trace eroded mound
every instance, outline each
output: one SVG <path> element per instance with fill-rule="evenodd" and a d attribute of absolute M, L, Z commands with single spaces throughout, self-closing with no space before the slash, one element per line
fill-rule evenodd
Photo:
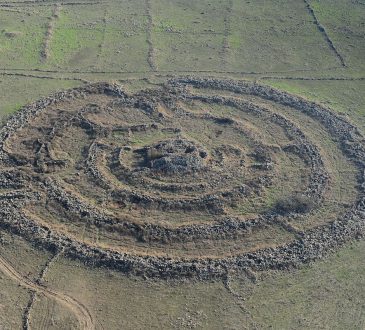
<path fill-rule="evenodd" d="M 129 95 L 120 86 L 100 83 L 60 93 L 32 104 L 16 114 L 1 131 L 0 213 L 2 226 L 21 234 L 35 243 L 54 249 L 62 249 L 70 256 L 138 275 L 169 277 L 195 276 L 206 278 L 225 276 L 228 270 L 250 267 L 256 269 L 285 268 L 320 257 L 327 251 L 363 233 L 365 205 L 363 190 L 365 151 L 362 137 L 354 126 L 321 106 L 267 87 L 245 82 L 189 78 L 169 80 L 164 87 Z"/>

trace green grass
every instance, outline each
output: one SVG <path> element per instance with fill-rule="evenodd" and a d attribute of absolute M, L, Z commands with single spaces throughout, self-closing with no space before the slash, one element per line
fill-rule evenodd
<path fill-rule="evenodd" d="M 349 120 L 354 122 L 358 126 L 365 132 L 365 123 L 364 119 L 365 111 L 365 81 L 313 81 L 291 80 L 264 80 L 263 82 L 272 86 L 301 96 L 310 100 L 318 102 L 346 116 Z"/>
<path fill-rule="evenodd" d="M 48 68 L 56 65 L 63 69 L 75 69 L 81 71 L 144 71 L 149 70 L 147 59 L 146 24 L 147 20 L 144 14 L 143 1 L 137 1 L 133 7 L 128 2 L 112 3 L 107 7 L 96 4 L 89 7 L 81 6 L 63 7 L 59 18 L 56 22 L 54 34 L 52 38 L 51 49 L 52 56 L 48 63 Z"/>
<path fill-rule="evenodd" d="M 78 32 L 76 29 L 72 29 L 61 26 L 68 21 L 63 12 L 57 22 L 57 26 L 55 29 L 51 44 L 52 61 L 57 62 L 64 59 L 65 53 L 70 53 L 75 52 L 78 48 Z"/>
<path fill-rule="evenodd" d="M 74 17 L 75 12 L 73 8 L 63 8 L 57 20 L 56 19 L 53 35 L 50 44 L 50 49 L 51 57 L 47 64 L 48 66 L 69 67 L 75 67 L 91 68 L 95 65 L 98 48 L 102 41 L 102 30 L 101 23 L 94 24 L 92 30 L 88 27 L 84 27 L 77 17 Z"/>
<path fill-rule="evenodd" d="M 26 104 L 36 100 L 43 96 L 47 96 L 51 93 L 59 90 L 74 87 L 80 85 L 80 82 L 59 80 L 17 77 L 0 76 L 0 87 L 2 94 L 0 105 L 0 120 L 19 109 Z"/>
<path fill-rule="evenodd" d="M 181 1 L 153 0 L 151 4 L 152 22 L 152 39 L 158 70 L 171 71 L 235 71 L 256 72 L 302 70 L 321 70 L 325 68 L 340 66 L 337 58 L 314 23 L 305 6 L 303 1 L 264 1 L 254 2 L 234 0 L 230 16 L 228 10 L 228 3 L 217 1 Z M 40 55 L 52 6 L 33 6 L 26 7 L 29 13 L 0 12 L 3 32 L 0 32 L 0 62 L 5 67 L 32 69 L 39 68 L 86 71 L 135 71 L 144 72 L 152 70 L 148 67 L 147 21 L 145 0 L 132 1 L 111 2 L 107 7 L 101 4 L 86 5 L 61 6 L 59 17 L 55 19 L 55 25 L 50 44 L 51 56 L 45 64 L 41 62 Z M 349 1 L 321 1 L 313 0 L 311 4 L 321 23 L 351 69 L 364 68 L 361 60 L 365 45 L 362 21 L 365 7 Z M 226 18 L 229 28 L 227 38 L 229 49 L 223 55 L 223 45 Z M 6 37 L 4 32 L 21 32 L 16 38 Z"/>
<path fill-rule="evenodd" d="M 270 326 L 275 329 L 363 329 L 365 325 L 365 293 L 363 289 L 365 285 L 365 258 L 363 252 L 365 242 L 361 241 L 345 247 L 328 259 L 297 271 L 289 273 L 274 273 L 270 275 L 253 288 L 253 293 L 248 297 L 246 305 L 251 312 L 256 322 L 261 324 L 263 328 Z"/>
<path fill-rule="evenodd" d="M 176 134 L 167 132 L 159 131 L 155 132 L 151 131 L 152 132 L 141 134 L 137 133 L 139 132 L 134 132 L 129 140 L 131 144 L 141 147 L 150 145 L 154 143 L 157 143 L 163 140 L 176 136 Z"/>
<path fill-rule="evenodd" d="M 32 68 L 39 67 L 41 63 L 41 52 L 48 20 L 47 15 L 50 15 L 50 10 L 41 7 L 35 11 L 29 10 L 28 13 L 4 12 L 0 12 L 0 19 L 1 23 L 0 30 L 0 68 Z M 9 32 L 13 32 L 17 35 L 13 37 L 7 36 Z"/>
<path fill-rule="evenodd" d="M 213 68 L 219 68 L 221 62 L 219 56 L 221 50 L 223 37 L 219 35 L 206 35 L 184 34 L 177 37 L 175 34 L 167 33 L 161 32 L 163 33 L 154 33 L 153 38 L 154 45 L 156 52 L 156 59 L 157 67 L 162 70 L 175 71 L 210 70 Z"/>
<path fill-rule="evenodd" d="M 359 2 L 356 2 L 348 0 L 320 0 L 312 0 L 311 4 L 320 22 L 325 28 L 329 36 L 342 56 L 349 67 L 364 70 L 365 66 L 363 59 L 363 55 L 365 51 L 365 39 L 364 26 L 365 6 Z"/>
<path fill-rule="evenodd" d="M 257 324 L 259 328 L 288 329 L 362 329 L 365 324 L 365 290 L 365 276 L 364 241 L 359 241 L 345 247 L 324 260 L 291 272 L 273 272 L 260 274 L 256 285 L 240 278 L 233 278 L 232 288 L 245 299 L 244 304 L 245 312 L 239 308 L 237 299 L 228 293 L 221 282 L 180 282 L 148 281 L 138 278 L 129 278 L 117 272 L 100 269 L 90 269 L 77 262 L 62 258 L 52 265 L 45 278 L 47 285 L 57 290 L 62 290 L 82 302 L 95 316 L 99 325 L 109 329 L 159 328 L 171 329 L 185 318 L 194 320 L 199 324 L 198 329 L 241 329 L 242 324 Z M 10 244 L 0 246 L 0 252 L 25 274 L 33 269 L 35 275 L 49 257 L 39 250 L 35 250 L 27 243 L 16 236 L 12 238 L 5 234 Z M 0 307 L 7 308 L 6 318 L 0 316 L 0 325 L 10 329 L 10 323 L 17 327 L 28 296 L 26 290 L 19 288 L 0 274 L 0 281 L 2 301 Z M 62 329 L 75 324 L 75 320 L 67 309 L 48 299 L 40 297 L 36 301 L 32 314 L 33 325 L 45 322 L 49 329 Z M 50 318 L 54 319 L 53 325 Z"/>
<path fill-rule="evenodd" d="M 179 1 L 159 0 L 152 2 L 152 7 L 154 26 L 154 32 L 167 32 L 171 31 L 189 34 L 210 33 L 223 33 L 224 29 L 224 19 L 227 5 L 224 2 L 216 0 L 211 1 L 207 0 L 196 1 L 192 0 Z M 179 39 L 179 34 L 175 38 Z"/>
<path fill-rule="evenodd" d="M 333 55 L 321 34 L 313 23 L 303 3 L 298 1 L 272 1 L 248 2 L 234 1 L 231 25 L 232 33 L 228 39 L 231 50 L 229 57 L 230 67 L 240 71 L 282 71 L 308 69 L 315 69 L 338 65 L 337 60 Z"/>

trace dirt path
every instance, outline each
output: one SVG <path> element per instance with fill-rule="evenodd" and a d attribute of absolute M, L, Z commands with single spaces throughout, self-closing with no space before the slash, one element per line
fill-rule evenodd
<path fill-rule="evenodd" d="M 31 297 L 25 310 L 24 316 L 23 319 L 23 330 L 27 330 L 31 329 L 30 323 L 30 318 L 33 307 L 36 300 L 37 295 L 37 291 L 32 290 Z M 58 258 L 62 252 L 62 251 L 55 253 L 47 262 L 44 267 L 41 271 L 38 278 L 35 281 L 39 284 L 40 282 L 41 284 L 44 279 L 50 267 Z M 49 310 L 43 312 L 42 318 L 44 322 L 48 322 L 51 318 L 49 314 Z M 42 325 L 41 329 L 48 329 L 47 324 L 43 325 Z"/>
<path fill-rule="evenodd" d="M 87 309 L 82 303 L 71 297 L 65 294 L 35 283 L 31 280 L 27 278 L 22 275 L 9 264 L 4 258 L 0 256 L 0 271 L 7 275 L 14 280 L 24 287 L 39 293 L 43 293 L 47 297 L 56 301 L 70 309 L 75 315 L 79 321 L 80 327 L 82 329 L 89 329 L 87 330 L 95 329 L 94 321 L 90 313 Z"/>

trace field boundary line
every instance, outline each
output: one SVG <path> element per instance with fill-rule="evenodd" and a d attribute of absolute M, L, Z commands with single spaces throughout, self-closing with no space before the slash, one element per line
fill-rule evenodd
<path fill-rule="evenodd" d="M 233 297 L 235 302 L 240 309 L 242 310 L 249 320 L 250 324 L 248 325 L 243 325 L 244 329 L 259 329 L 259 324 L 256 323 L 250 311 L 246 308 L 245 303 L 245 298 L 244 298 L 232 288 L 231 283 L 231 277 L 229 274 L 228 269 L 226 275 L 222 280 L 224 288 L 226 289 L 229 294 Z M 245 272 L 248 279 L 254 282 L 256 282 L 256 278 L 251 278 L 251 274 L 253 274 L 253 272 L 249 269 L 248 268 Z"/>
<path fill-rule="evenodd" d="M 148 46 L 147 61 L 152 71 L 157 71 L 155 60 L 155 50 L 153 44 L 152 38 L 153 20 L 151 4 L 151 0 L 145 0 L 146 11 L 147 19 L 146 35 L 146 39 Z"/>
<path fill-rule="evenodd" d="M 95 329 L 94 321 L 92 316 L 85 306 L 80 302 L 74 298 L 63 293 L 52 289 L 38 283 L 24 276 L 17 271 L 7 260 L 0 256 L 0 271 L 15 281 L 21 286 L 38 293 L 43 293 L 47 297 L 55 300 L 67 307 L 73 312 L 79 321 L 80 325 L 82 329 L 92 330 Z"/>
<path fill-rule="evenodd" d="M 320 33 L 322 34 L 328 45 L 335 55 L 341 64 L 342 67 L 347 67 L 347 65 L 343 57 L 337 49 L 332 41 L 323 25 L 319 22 L 319 20 L 316 15 L 308 0 L 303 0 L 307 9 L 307 10 L 313 19 L 315 24 L 317 27 Z"/>
<path fill-rule="evenodd" d="M 103 18 L 102 20 L 103 24 L 102 32 L 102 38 L 97 55 L 97 65 L 100 69 L 100 63 L 105 45 L 107 26 L 108 8 L 106 7 L 105 6 Z"/>
<path fill-rule="evenodd" d="M 261 77 L 258 79 L 263 80 L 297 80 L 316 81 L 364 81 L 365 77 L 287 77 L 269 76 L 264 76 L 266 77 Z"/>
<path fill-rule="evenodd" d="M 86 5 L 95 5 L 105 3 L 103 4 L 109 3 L 108 1 L 102 2 L 104 1 L 90 2 L 64 2 L 60 1 L 48 2 L 49 3 L 42 1 L 23 1 L 21 2 L 8 2 L 0 4 L 0 7 L 5 8 L 23 8 L 27 6 L 38 7 L 36 6 L 41 6 L 48 7 L 58 3 L 63 6 Z"/>
<path fill-rule="evenodd" d="M 41 58 L 43 62 L 47 61 L 47 60 L 50 56 L 50 45 L 54 30 L 56 21 L 58 18 L 62 9 L 62 8 L 60 3 L 56 3 L 53 8 L 51 16 L 50 15 L 49 20 L 46 31 L 43 46 L 41 52 Z"/>
<path fill-rule="evenodd" d="M 32 72 L 51 73 L 68 74 L 66 73 L 75 74 L 145 74 L 152 73 L 156 74 L 163 73 L 173 74 L 190 73 L 194 74 L 205 73 L 228 74 L 246 74 L 257 75 L 280 74 L 300 72 L 321 72 L 343 68 L 339 66 L 333 66 L 331 67 L 327 67 L 320 70 L 314 69 L 297 69 L 282 71 L 247 71 L 213 70 L 159 70 L 153 71 L 149 70 L 133 71 L 98 71 L 94 70 L 90 71 L 66 70 L 55 70 L 37 69 L 15 68 L 0 68 L 0 71 L 15 71 Z"/>
<path fill-rule="evenodd" d="M 37 291 L 33 290 L 31 294 L 31 297 L 24 313 L 23 322 L 23 330 L 29 330 L 31 329 L 30 322 L 30 314 L 36 300 L 37 295 Z M 63 251 L 58 251 L 47 261 L 44 267 L 41 271 L 36 281 L 39 285 L 40 284 L 42 283 L 48 271 L 50 266 L 56 261 L 62 252 Z"/>
<path fill-rule="evenodd" d="M 257 77 L 257 80 L 283 80 L 322 81 L 365 81 L 365 77 L 305 77 L 275 76 L 264 76 L 262 77 Z M 60 77 L 49 75 L 44 76 L 40 75 L 30 74 L 15 72 L 0 72 L 0 76 L 11 76 L 28 78 L 45 79 L 56 80 L 75 81 L 79 81 L 86 84 L 91 82 L 85 79 L 76 77 Z M 35 70 L 26 70 L 25 68 L 24 72 L 41 72 L 53 74 L 61 73 L 67 73 L 74 74 L 77 72 L 51 72 Z M 161 72 L 163 71 L 155 72 L 145 71 L 147 72 L 133 72 L 142 74 L 145 73 L 161 73 L 160 77 L 164 73 L 169 74 L 174 73 L 169 71 Z M 127 74 L 132 72 L 114 72 L 114 74 Z M 263 73 L 237 73 L 240 74 L 252 74 L 259 75 Z M 183 71 L 189 73 L 199 73 L 196 71 Z M 204 72 L 207 73 L 220 73 L 224 74 L 225 73 L 216 71 L 214 72 Z M 10 69 L 10 71 L 24 71 L 22 70 L 16 70 Z M 84 74 L 98 74 L 96 73 L 81 73 Z"/>
<path fill-rule="evenodd" d="M 90 82 L 86 80 L 81 78 L 71 77 L 63 77 L 45 76 L 41 76 L 29 74 L 15 73 L 4 72 L 0 72 L 0 76 L 13 76 L 29 78 L 43 79 L 58 80 L 75 81 L 79 81 L 86 84 L 87 83 L 89 83 Z"/>
<path fill-rule="evenodd" d="M 229 37 L 231 34 L 231 23 L 233 7 L 233 0 L 229 0 L 227 6 L 226 10 L 226 14 L 224 18 L 224 28 L 223 39 L 221 55 L 222 57 L 222 63 L 223 67 L 227 68 L 227 60 L 229 49 L 230 49 L 229 44 Z"/>

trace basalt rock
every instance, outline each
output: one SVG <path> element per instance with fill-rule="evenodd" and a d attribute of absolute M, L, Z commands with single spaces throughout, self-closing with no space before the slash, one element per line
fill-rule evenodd
<path fill-rule="evenodd" d="M 108 267 L 140 276 L 167 278 L 195 277 L 206 279 L 225 277 L 228 269 L 286 269 L 318 259 L 350 240 L 363 236 L 365 227 L 365 148 L 362 137 L 356 127 L 323 106 L 263 85 L 240 81 L 184 77 L 169 80 L 162 89 L 144 91 L 131 96 L 116 84 L 99 83 L 59 93 L 31 104 L 15 114 L 0 131 L 0 226 L 23 236 L 35 244 L 52 250 L 61 249 L 69 256 L 93 265 Z M 331 172 L 316 142 L 306 134 L 306 128 L 286 114 L 280 112 L 281 107 L 286 107 L 319 124 L 357 173 L 356 195 L 334 219 L 300 228 L 300 222 L 311 217 L 326 199 L 331 189 Z M 269 204 L 263 202 L 291 179 L 284 164 L 296 163 L 301 183 L 285 192 L 288 199 Z M 279 108 L 276 112 L 264 102 L 270 102 Z"/>

